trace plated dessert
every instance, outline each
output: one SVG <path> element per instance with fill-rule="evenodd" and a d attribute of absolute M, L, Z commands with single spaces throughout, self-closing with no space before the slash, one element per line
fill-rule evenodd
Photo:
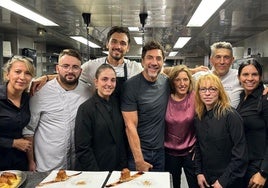
<path fill-rule="evenodd" d="M 67 175 L 65 170 L 59 170 L 54 180 L 49 181 L 40 183 L 38 186 L 40 187 L 48 184 L 54 183 L 61 182 L 65 181 L 74 176 L 80 175 L 82 172 L 79 172 L 71 175 Z"/>
<path fill-rule="evenodd" d="M 108 176 L 109 172 L 107 171 L 100 172 L 96 171 L 81 171 L 83 172 L 68 170 L 54 170 L 50 172 L 50 173 L 43 181 L 36 186 L 36 188 L 89 188 L 93 187 L 98 188 L 103 187 L 103 185 L 105 181 Z"/>
<path fill-rule="evenodd" d="M 141 172 L 141 171 L 136 173 L 132 175 L 130 174 L 130 170 L 126 168 L 125 168 L 121 171 L 121 175 L 119 179 L 119 180 L 113 183 L 108 184 L 104 187 L 112 187 L 120 184 L 126 182 L 130 181 L 142 175 L 143 174 L 145 173 Z"/>
<path fill-rule="evenodd" d="M 163 187 L 167 188 L 171 188 L 172 181 L 171 180 L 170 174 L 167 172 L 153 172 L 151 171 L 147 172 L 147 171 L 143 172 L 135 171 L 131 171 L 128 169 L 124 169 L 121 171 L 113 171 L 109 177 L 106 183 L 105 187 L 124 188 L 163 188 Z"/>
<path fill-rule="evenodd" d="M 3 172 L 2 172 L 0 176 L 0 188 L 17 188 L 17 187 L 21 181 L 21 177 L 19 176 L 15 173 L 7 171 Z"/>

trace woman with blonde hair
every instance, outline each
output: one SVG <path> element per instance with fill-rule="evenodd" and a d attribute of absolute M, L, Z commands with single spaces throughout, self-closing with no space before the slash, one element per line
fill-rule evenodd
<path fill-rule="evenodd" d="M 181 180 L 182 167 L 184 170 L 189 188 L 194 188 L 198 187 L 194 169 L 194 163 L 193 161 L 194 147 L 196 140 L 195 136 L 194 121 L 195 114 L 194 95 L 193 87 L 194 87 L 193 81 L 190 70 L 184 65 L 173 66 L 169 74 L 169 79 L 171 91 L 166 111 L 165 120 L 166 125 L 165 130 L 165 140 L 164 144 L 165 148 L 165 170 L 170 172 L 173 177 L 173 187 L 179 188 Z"/>
<path fill-rule="evenodd" d="M 200 77 L 196 84 L 195 101 L 197 117 L 195 120 L 196 134 L 197 139 L 196 146 L 196 152 L 195 161 L 197 178 L 200 188 L 208 187 L 219 188 L 238 188 L 242 183 L 242 177 L 244 176 L 247 166 L 247 149 L 244 132 L 242 119 L 235 109 L 231 107 L 228 97 L 219 78 L 211 73 Z"/>
<path fill-rule="evenodd" d="M 23 138 L 22 134 L 22 130 L 28 123 L 30 119 L 29 101 L 30 97 L 27 91 L 32 79 L 35 75 L 35 69 L 32 63 L 32 60 L 26 57 L 22 56 L 14 56 L 3 66 L 4 74 L 4 84 L 0 86 L 0 154 L 0 171 L 9 169 L 24 170 L 29 170 L 26 153 L 31 147 L 31 142 Z"/>

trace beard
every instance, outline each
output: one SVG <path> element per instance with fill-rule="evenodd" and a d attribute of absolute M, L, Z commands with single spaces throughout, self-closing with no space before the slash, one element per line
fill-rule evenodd
<path fill-rule="evenodd" d="M 123 57 L 121 56 L 112 56 L 112 57 L 114 60 L 118 61 Z"/>
<path fill-rule="evenodd" d="M 152 78 L 153 79 L 155 79 L 158 75 L 159 73 L 158 72 L 154 73 L 148 72 L 148 76 Z"/>
<path fill-rule="evenodd" d="M 113 59 L 117 61 L 118 61 L 123 58 L 124 54 L 123 52 L 116 50 L 112 50 L 112 52 L 110 54 Z"/>
<path fill-rule="evenodd" d="M 161 71 L 159 70 L 156 72 L 152 72 L 148 70 L 147 69 L 147 74 L 152 80 L 156 79 Z"/>
<path fill-rule="evenodd" d="M 80 77 L 75 77 L 77 76 L 73 74 L 69 74 L 64 76 L 63 75 L 59 75 L 59 78 L 61 82 L 67 85 L 72 86 L 77 85 L 79 78 Z M 68 79 L 67 77 L 69 76 L 73 76 L 73 79 Z"/>
<path fill-rule="evenodd" d="M 155 82 L 156 81 L 160 71 L 155 72 L 153 73 L 149 71 L 144 69 L 143 72 L 142 72 L 146 80 L 150 81 L 151 82 Z"/>

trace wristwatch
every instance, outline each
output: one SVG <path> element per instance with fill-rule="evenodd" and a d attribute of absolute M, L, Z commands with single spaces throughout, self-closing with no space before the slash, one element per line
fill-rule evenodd
<path fill-rule="evenodd" d="M 261 169 L 260 173 L 262 177 L 267 178 L 268 177 L 268 173 L 262 170 Z"/>

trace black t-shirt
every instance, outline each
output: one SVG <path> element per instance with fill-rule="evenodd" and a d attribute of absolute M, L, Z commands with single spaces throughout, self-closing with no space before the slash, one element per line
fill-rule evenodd
<path fill-rule="evenodd" d="M 123 87 L 123 92 L 121 100 L 121 111 L 137 111 L 138 115 L 138 125 L 137 129 L 141 144 L 142 149 L 158 149 L 163 148 L 164 140 L 165 116 L 166 108 L 169 95 L 170 91 L 169 87 L 168 78 L 161 74 L 159 74 L 156 82 L 151 82 L 147 81 L 141 73 L 126 81 Z"/>

